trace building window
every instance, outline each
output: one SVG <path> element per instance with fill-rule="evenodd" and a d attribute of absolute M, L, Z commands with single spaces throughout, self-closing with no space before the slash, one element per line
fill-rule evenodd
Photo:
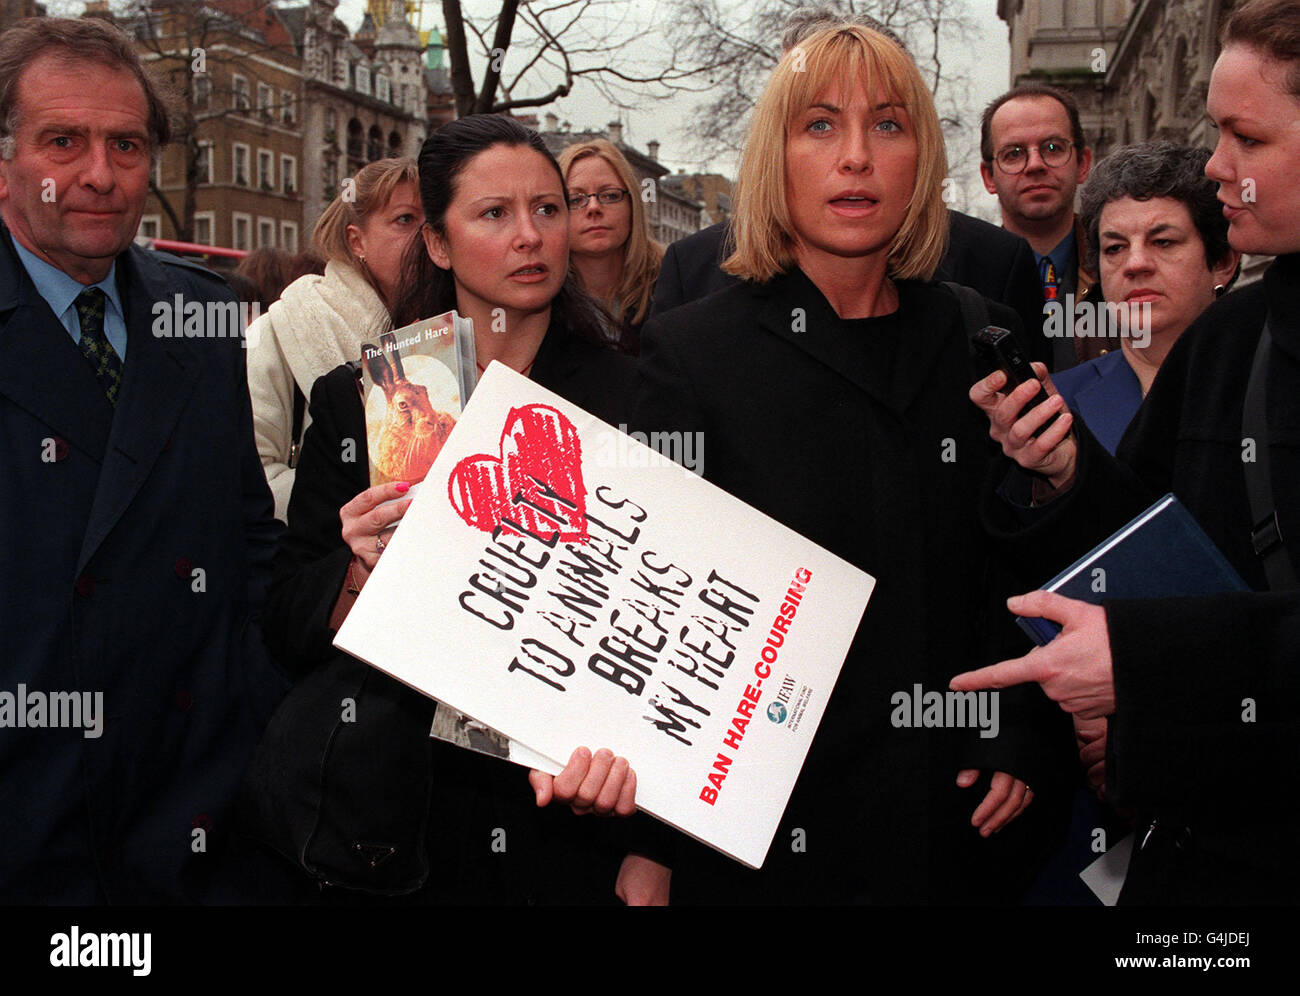
<path fill-rule="evenodd" d="M 293 127 L 296 121 L 295 106 L 295 96 L 292 91 L 281 90 L 281 123 L 286 126 Z"/>
<path fill-rule="evenodd" d="M 391 101 L 391 97 L 390 86 L 388 76 L 381 74 L 377 74 L 375 78 L 375 93 L 378 99 L 386 103 Z"/>
<path fill-rule="evenodd" d="M 193 83 L 193 102 L 196 109 L 203 109 L 209 107 L 212 87 L 210 77 L 204 74 L 194 76 Z"/>
<path fill-rule="evenodd" d="M 232 214 L 232 240 L 234 249 L 247 251 L 251 249 L 250 237 L 251 229 L 251 219 L 248 214 Z"/>
<path fill-rule="evenodd" d="M 356 68 L 356 88 L 357 92 L 365 95 L 369 95 L 371 91 L 370 82 L 370 71 L 368 67 L 359 63 Z"/>
<path fill-rule="evenodd" d="M 281 242 L 281 248 L 290 252 L 298 252 L 298 227 L 297 223 L 289 221 L 282 221 L 280 224 Z"/>
<path fill-rule="evenodd" d="M 257 109 L 260 117 L 265 121 L 270 121 L 272 114 L 272 106 L 274 102 L 274 97 L 272 88 L 264 83 L 257 83 Z"/>
<path fill-rule="evenodd" d="M 196 162 L 198 182 L 202 184 L 214 184 L 214 143 L 210 141 L 201 141 L 198 146 L 198 152 Z"/>
<path fill-rule="evenodd" d="M 258 248 L 275 248 L 275 221 L 272 219 L 259 217 L 257 226 L 258 238 Z"/>
<path fill-rule="evenodd" d="M 161 237 L 161 217 L 158 215 L 150 215 L 141 217 L 141 220 L 138 233 L 139 237 L 156 239 Z"/>
<path fill-rule="evenodd" d="M 241 75 L 232 74 L 232 108 L 238 110 L 245 111 L 249 109 L 249 86 L 247 78 Z"/>
<path fill-rule="evenodd" d="M 250 149 L 248 145 L 240 143 L 233 143 L 233 183 L 244 186 L 249 185 L 249 165 Z"/>
<path fill-rule="evenodd" d="M 215 245 L 215 237 L 214 232 L 215 216 L 213 212 L 195 213 L 193 227 L 193 238 L 196 243 L 207 245 Z"/>
<path fill-rule="evenodd" d="M 295 156 L 281 155 L 281 173 L 282 189 L 285 194 L 295 194 L 297 186 L 297 165 Z"/>
<path fill-rule="evenodd" d="M 261 190 L 268 192 L 274 190 L 274 156 L 271 151 L 264 149 L 259 149 L 257 154 L 258 174 L 258 185 Z"/>

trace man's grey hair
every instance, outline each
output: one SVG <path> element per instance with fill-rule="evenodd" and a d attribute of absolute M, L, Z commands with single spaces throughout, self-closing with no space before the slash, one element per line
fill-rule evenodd
<path fill-rule="evenodd" d="M 15 137 L 19 123 L 17 96 L 18 84 L 26 68 L 40 56 L 52 54 L 70 63 L 88 62 L 131 73 L 140 82 L 146 100 L 146 121 L 151 155 L 157 157 L 172 135 L 169 101 L 162 88 L 144 69 L 131 38 L 116 27 L 99 18 L 65 18 L 35 17 L 21 20 L 0 33 L 0 159 L 12 159 L 16 151 Z"/>
<path fill-rule="evenodd" d="M 0 159 L 7 161 L 14 157 L 16 150 L 16 142 L 15 135 L 18 125 L 18 116 L 16 106 L 11 106 L 3 122 L 0 126 Z"/>
<path fill-rule="evenodd" d="M 781 40 L 782 52 L 787 52 L 815 33 L 825 28 L 847 25 L 861 25 L 886 36 L 907 52 L 906 45 L 896 33 L 874 17 L 865 13 L 855 12 L 844 14 L 831 7 L 818 6 L 797 8 L 789 14 L 784 23 Z"/>

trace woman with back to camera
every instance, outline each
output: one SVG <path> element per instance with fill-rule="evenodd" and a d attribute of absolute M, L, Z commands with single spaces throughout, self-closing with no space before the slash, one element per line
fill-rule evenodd
<path fill-rule="evenodd" d="M 536 133 L 503 116 L 475 115 L 445 125 L 426 140 L 419 159 L 420 196 L 427 221 L 422 240 L 410 251 L 393 319 L 399 326 L 454 309 L 474 322 L 478 366 L 499 360 L 606 421 L 627 420 L 621 409 L 632 388 L 633 362 L 604 343 L 599 309 L 568 279 L 568 209 L 560 170 Z M 363 408 L 352 367 L 342 365 L 317 381 L 311 396 L 312 419 L 290 505 L 289 529 L 280 543 L 268 608 L 267 639 L 297 674 L 323 667 L 339 655 L 330 643 L 407 507 L 405 481 L 369 488 L 366 459 L 346 459 L 344 441 L 365 439 Z M 495 902 L 598 899 L 611 896 L 618 855 L 607 855 L 608 868 L 581 850 L 600 834 L 559 810 L 537 814 L 525 791 L 523 773 L 509 763 L 435 741 L 428 847 L 436 871 L 421 895 L 434 902 Z M 561 798 L 578 810 L 627 815 L 634 809 L 635 778 L 624 759 L 579 749 L 561 776 L 532 775 L 537 805 Z M 384 677 L 410 703 L 411 721 L 390 735 L 427 742 L 433 703 Z M 491 848 L 496 828 L 505 828 L 509 843 L 503 856 Z M 394 805 L 377 786 L 379 805 Z"/>
<path fill-rule="evenodd" d="M 839 26 L 815 33 L 783 58 L 756 108 L 741 163 L 733 224 L 737 250 L 723 265 L 745 282 L 647 323 L 643 340 L 637 428 L 702 433 L 705 478 L 874 576 L 878 581 L 763 869 L 756 874 L 718 857 L 682 847 L 672 875 L 676 897 L 704 902 L 994 902 L 1015 897 L 1017 884 L 994 881 L 1013 867 L 997 858 L 1033 862 L 1019 851 L 1033 808 L 997 841 L 985 839 L 1024 812 L 1034 793 L 1008 770 L 1038 780 L 1021 762 L 1038 760 L 1051 771 L 1050 756 L 1029 757 L 1010 731 L 1019 724 L 1011 700 L 1003 699 L 1000 735 L 981 740 L 975 730 L 903 729 L 891 720 L 897 694 L 946 687 L 950 675 L 969 662 L 985 658 L 988 591 L 998 589 L 976 516 L 978 488 L 990 454 L 982 423 L 964 396 L 971 371 L 966 327 L 955 294 L 928 281 L 944 251 L 948 220 L 940 193 L 947 166 L 937 113 L 916 65 L 895 42 L 863 26 Z M 980 769 L 993 778 L 980 804 L 966 791 L 979 780 Z M 987 305 L 995 324 L 1018 325 L 1009 309 Z M 1068 749 L 1068 727 L 1056 723 L 1057 750 Z"/>
<path fill-rule="evenodd" d="M 627 352 L 638 352 L 640 328 L 646 317 L 665 248 L 651 237 L 640 188 L 625 157 L 613 144 L 602 139 L 567 146 L 558 157 L 569 190 L 571 262 L 583 288 L 606 308 L 616 324 L 618 342 Z"/>
<path fill-rule="evenodd" d="M 1035 439 L 1030 434 L 1062 406 L 1056 399 L 1017 417 L 1029 394 L 1023 387 L 1005 396 L 1000 374 L 974 384 L 970 397 L 989 414 L 991 434 L 1032 478 L 1015 470 L 999 495 L 987 494 L 987 524 L 1018 556 L 1048 578 L 1169 490 L 1181 500 L 1254 592 L 1172 599 L 1117 600 L 1098 607 L 1037 591 L 1011 602 L 1010 610 L 1062 622 L 1064 632 L 1045 648 L 955 681 L 955 688 L 994 687 L 1035 680 L 1064 709 L 1084 719 L 1111 717 L 1106 767 L 1108 796 L 1137 813 L 1136 843 L 1120 902 L 1132 904 L 1293 904 L 1300 886 L 1300 864 L 1294 843 L 1300 831 L 1300 778 L 1293 762 L 1300 750 L 1299 670 L 1300 600 L 1294 579 L 1300 558 L 1300 340 L 1300 190 L 1293 175 L 1300 156 L 1300 5 L 1293 0 L 1251 0 L 1230 13 L 1221 32 L 1223 48 L 1211 75 L 1206 111 L 1220 133 L 1205 174 L 1215 182 L 1234 250 L 1276 256 L 1261 280 L 1215 303 L 1181 336 L 1113 460 L 1085 428 L 1070 434 L 1066 417 Z M 1261 492 L 1263 516 L 1252 510 L 1251 488 Z M 1038 509 L 1013 508 L 1011 498 L 1028 507 L 1031 491 Z"/>
<path fill-rule="evenodd" d="M 1093 434 L 1112 454 L 1173 345 L 1192 321 L 1232 285 L 1240 256 L 1228 243 L 1228 225 L 1216 196 L 1217 185 L 1204 174 L 1209 151 L 1160 142 L 1120 148 L 1095 165 L 1083 190 L 1080 214 L 1087 237 L 1088 267 L 1099 276 L 1100 296 L 1089 294 L 1088 303 L 1108 303 L 1122 327 L 1130 330 L 1121 348 L 1052 377 L 1067 406 L 1086 423 Z"/>
<path fill-rule="evenodd" d="M 423 223 L 414 159 L 393 157 L 368 164 L 352 178 L 349 195 L 339 194 L 325 209 L 312 232 L 312 249 L 326 260 L 324 276 L 310 274 L 296 279 L 248 330 L 248 375 L 257 447 L 274 497 L 276 517 L 284 521 L 295 474 L 293 463 L 310 415 L 305 413 L 296 439 L 294 434 L 296 405 L 302 405 L 316 379 L 343 363 L 360 359 L 360 345 L 393 327 L 388 313 L 397 298 L 403 254 Z"/>

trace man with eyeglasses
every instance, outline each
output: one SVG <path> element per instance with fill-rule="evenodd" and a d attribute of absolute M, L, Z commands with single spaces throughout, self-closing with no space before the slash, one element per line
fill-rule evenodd
<path fill-rule="evenodd" d="M 1082 298 L 1097 279 L 1085 266 L 1084 235 L 1074 212 L 1075 191 L 1087 178 L 1093 160 L 1080 123 L 1078 107 L 1070 93 L 1042 84 L 1023 84 L 998 97 L 984 111 L 981 124 L 981 174 L 987 190 L 999 198 L 1004 228 L 1027 239 L 1037 260 L 1044 301 L 1060 300 L 1072 317 L 1071 302 Z M 1118 340 L 1090 335 L 1053 336 L 1053 370 L 1062 370 L 1118 347 Z M 1095 331 L 1095 323 L 1089 323 L 1088 332 Z"/>

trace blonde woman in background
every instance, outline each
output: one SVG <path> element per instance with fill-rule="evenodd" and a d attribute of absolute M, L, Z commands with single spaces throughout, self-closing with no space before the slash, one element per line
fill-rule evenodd
<path fill-rule="evenodd" d="M 316 379 L 343 363 L 360 358 L 360 344 L 391 328 L 390 310 L 396 296 L 403 252 L 425 221 L 419 197 L 417 167 L 413 158 L 388 158 L 364 166 L 352 180 L 351 187 L 328 205 L 312 232 L 312 250 L 326 260 L 324 275 L 309 274 L 294 281 L 248 330 L 248 377 L 257 447 L 274 498 L 276 517 L 285 520 L 294 478 L 296 451 L 309 420 L 304 401 Z"/>
<path fill-rule="evenodd" d="M 584 290 L 604 306 L 616 323 L 615 338 L 628 352 L 638 352 L 640 327 L 646 319 L 665 248 L 652 238 L 639 185 L 627 160 L 615 146 L 606 140 L 599 139 L 568 146 L 558 158 L 568 189 L 571 264 Z"/>

